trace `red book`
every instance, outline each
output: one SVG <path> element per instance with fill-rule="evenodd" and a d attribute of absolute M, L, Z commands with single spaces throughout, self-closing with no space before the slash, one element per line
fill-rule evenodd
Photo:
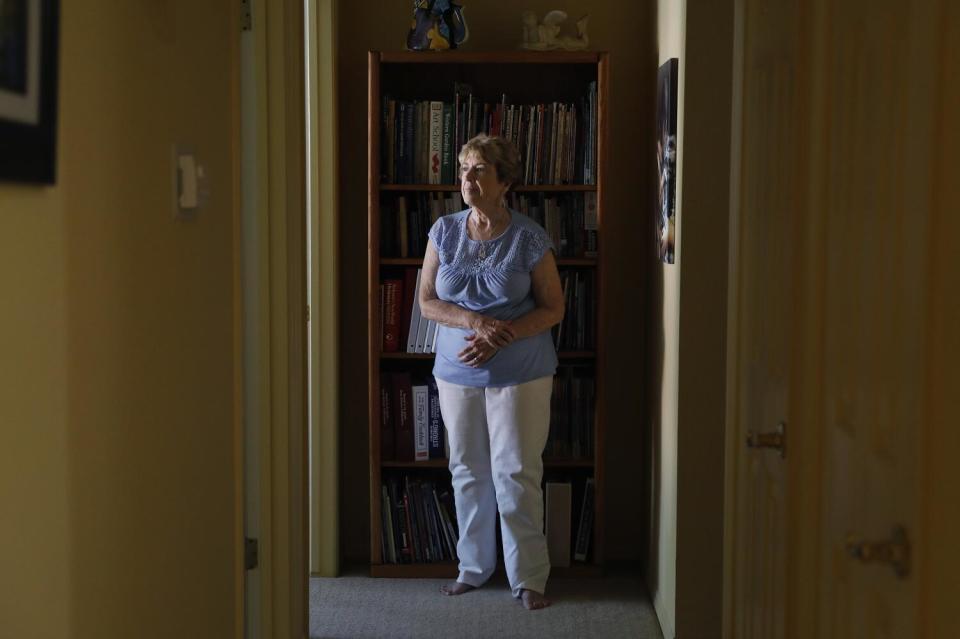
<path fill-rule="evenodd" d="M 392 375 L 393 390 L 395 436 L 396 461 L 415 462 L 414 423 L 412 388 L 411 376 L 409 372 L 397 372 Z"/>
<path fill-rule="evenodd" d="M 403 300 L 401 322 L 401 330 L 399 334 L 401 344 L 404 338 L 409 335 L 411 315 L 414 297 L 416 293 L 417 271 L 416 267 L 405 268 L 403 287 Z"/>
<path fill-rule="evenodd" d="M 384 280 L 383 337 L 382 348 L 383 352 L 399 352 L 401 321 L 401 307 L 403 291 L 403 281 L 398 279 Z"/>
<path fill-rule="evenodd" d="M 380 439 L 381 460 L 393 460 L 396 454 L 395 443 L 395 427 L 393 393 L 393 385 L 390 379 L 390 373 L 383 373 L 380 386 L 380 416 L 381 420 Z"/>

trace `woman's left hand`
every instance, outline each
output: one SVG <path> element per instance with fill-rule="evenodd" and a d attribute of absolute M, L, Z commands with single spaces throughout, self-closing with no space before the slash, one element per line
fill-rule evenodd
<path fill-rule="evenodd" d="M 458 353 L 458 358 L 465 364 L 472 367 L 476 367 L 481 365 L 487 361 L 496 353 L 498 349 L 485 341 L 476 339 L 470 339 L 474 336 L 467 337 L 468 344 L 463 350 Z"/>

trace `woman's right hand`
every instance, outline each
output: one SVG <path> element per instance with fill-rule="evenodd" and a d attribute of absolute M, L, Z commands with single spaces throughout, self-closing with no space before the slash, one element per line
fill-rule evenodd
<path fill-rule="evenodd" d="M 502 348 L 510 344 L 514 340 L 516 336 L 510 322 L 499 320 L 483 315 L 477 314 L 470 327 L 474 332 L 473 341 L 485 342 L 498 349 Z"/>

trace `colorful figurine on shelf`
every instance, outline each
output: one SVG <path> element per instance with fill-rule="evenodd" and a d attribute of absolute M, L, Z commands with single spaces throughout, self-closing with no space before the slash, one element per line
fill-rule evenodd
<path fill-rule="evenodd" d="M 587 32 L 588 15 L 583 16 L 577 20 L 576 25 L 577 36 L 560 35 L 562 25 L 567 19 L 567 14 L 559 10 L 553 10 L 545 15 L 542 22 L 538 22 L 536 13 L 527 10 L 522 13 L 523 37 L 521 48 L 533 50 L 549 50 L 553 49 L 576 50 L 586 49 L 589 44 L 589 40 Z"/>
<path fill-rule="evenodd" d="M 467 40 L 469 34 L 463 13 L 463 7 L 448 0 L 414 0 L 414 15 L 405 45 L 408 50 L 441 50 L 454 49 Z"/>

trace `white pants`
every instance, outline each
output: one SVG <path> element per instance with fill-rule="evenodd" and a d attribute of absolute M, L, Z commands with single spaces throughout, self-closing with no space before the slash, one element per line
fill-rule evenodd
<path fill-rule="evenodd" d="M 441 412 L 446 428 L 450 452 L 449 466 L 452 478 L 459 531 L 457 551 L 459 560 L 459 581 L 476 587 L 484 584 L 494 571 L 496 563 L 496 512 L 499 507 L 505 567 L 513 595 L 519 598 L 521 588 L 544 593 L 550 569 L 546 540 L 543 532 L 542 457 L 549 431 L 552 377 L 545 377 L 510 387 L 488 388 L 456 385 L 437 379 Z"/>

